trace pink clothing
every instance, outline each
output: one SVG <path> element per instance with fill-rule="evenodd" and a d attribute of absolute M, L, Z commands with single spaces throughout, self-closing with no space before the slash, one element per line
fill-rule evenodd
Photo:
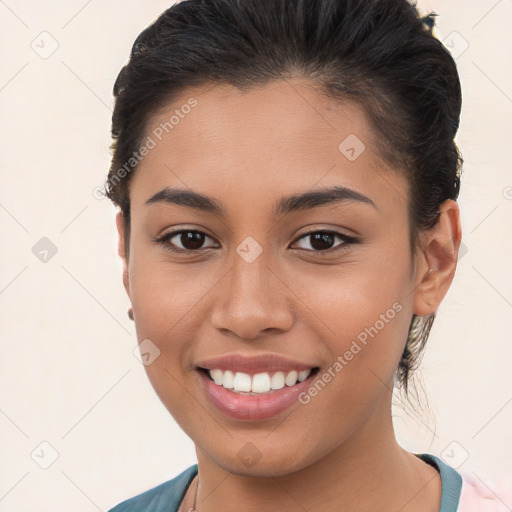
<path fill-rule="evenodd" d="M 477 478 L 466 474 L 461 474 L 462 478 L 462 485 L 459 503 L 456 512 L 512 512 L 512 488 L 506 489 L 502 486 L 497 487 L 491 483 L 486 485 Z"/>

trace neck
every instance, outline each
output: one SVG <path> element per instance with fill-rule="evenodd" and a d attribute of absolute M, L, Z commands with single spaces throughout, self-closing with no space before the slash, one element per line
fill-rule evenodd
<path fill-rule="evenodd" d="M 411 512 L 435 512 L 439 510 L 441 494 L 440 478 L 437 471 L 417 457 L 401 448 L 396 441 L 391 418 L 391 408 L 389 403 L 382 411 L 376 410 L 359 429 L 327 455 L 299 470 L 282 476 L 242 476 L 223 469 L 198 448 L 198 493 L 196 508 L 198 512 L 209 512 L 221 510 L 225 512 L 258 512 L 262 510 L 295 511 L 313 510 L 317 512 L 367 510 Z"/>

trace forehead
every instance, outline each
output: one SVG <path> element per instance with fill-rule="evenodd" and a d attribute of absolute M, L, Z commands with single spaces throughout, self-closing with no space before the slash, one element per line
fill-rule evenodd
<path fill-rule="evenodd" d="M 280 154 L 297 153 L 303 147 L 332 147 L 333 143 L 340 142 L 350 133 L 355 134 L 368 145 L 372 144 L 371 126 L 363 109 L 353 101 L 338 102 L 316 90 L 311 83 L 298 79 L 273 81 L 263 86 L 255 86 L 242 91 L 228 84 L 220 84 L 186 89 L 171 105 L 167 105 L 151 118 L 146 131 L 158 139 L 164 138 L 178 146 L 186 143 L 187 149 L 191 146 L 200 151 L 194 152 L 199 156 L 213 145 L 222 149 L 249 151 L 260 156 L 264 148 L 279 149 Z"/>
<path fill-rule="evenodd" d="M 311 189 L 340 185 L 372 194 L 384 192 L 383 183 L 395 195 L 405 198 L 405 185 L 401 175 L 392 171 L 379 157 L 375 149 L 372 128 L 364 109 L 355 102 L 338 102 L 322 94 L 307 82 L 296 79 L 278 81 L 243 91 L 226 84 L 185 89 L 181 95 L 154 115 L 148 123 L 145 137 L 152 139 L 152 148 L 140 162 L 131 183 L 130 200 L 135 208 L 142 207 L 149 197 L 167 186 L 186 188 L 218 196 L 223 203 L 238 200 L 247 206 L 247 200 L 258 200 L 260 209 L 272 198 L 268 204 L 275 205 L 277 197 Z"/>

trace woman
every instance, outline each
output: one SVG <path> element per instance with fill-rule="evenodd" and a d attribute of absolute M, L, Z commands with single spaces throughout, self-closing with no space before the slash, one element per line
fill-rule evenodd
<path fill-rule="evenodd" d="M 174 5 L 136 39 L 129 62 L 121 71 L 114 86 L 113 159 L 106 186 L 108 196 L 120 208 L 116 218 L 123 277 L 147 374 L 161 401 L 195 444 L 198 462 L 178 477 L 115 507 L 113 511 L 339 511 L 466 512 L 484 503 L 488 510 L 500 510 L 501 503 L 486 498 L 436 455 L 407 453 L 396 441 L 391 418 L 391 400 L 394 384 L 405 389 L 425 345 L 436 311 L 453 281 L 461 238 L 458 198 L 462 162 L 454 140 L 459 124 L 461 89 L 454 60 L 432 33 L 433 16 L 422 17 L 407 0 L 189 0 Z"/>

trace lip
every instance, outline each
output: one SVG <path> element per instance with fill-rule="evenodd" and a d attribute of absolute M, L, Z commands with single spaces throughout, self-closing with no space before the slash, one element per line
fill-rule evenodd
<path fill-rule="evenodd" d="M 318 365 L 293 360 L 277 354 L 268 354 L 252 356 L 248 356 L 238 353 L 234 353 L 202 361 L 196 364 L 200 368 L 209 370 L 216 369 L 236 371 L 250 374 L 251 375 L 258 373 L 265 372 L 271 373 L 280 371 L 287 372 L 294 370 L 301 371 L 311 369 Z"/>
<path fill-rule="evenodd" d="M 207 376 L 207 371 L 198 368 L 197 371 L 202 387 L 209 401 L 221 412 L 225 415 L 233 419 L 250 422 L 261 421 L 269 419 L 279 415 L 293 406 L 299 404 L 298 396 L 310 386 L 312 381 L 316 378 L 318 371 L 312 371 L 310 375 L 302 382 L 263 394 L 259 395 L 247 395 L 234 392 L 216 384 Z"/>

